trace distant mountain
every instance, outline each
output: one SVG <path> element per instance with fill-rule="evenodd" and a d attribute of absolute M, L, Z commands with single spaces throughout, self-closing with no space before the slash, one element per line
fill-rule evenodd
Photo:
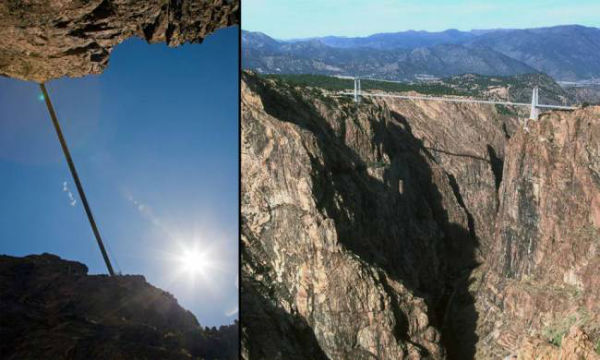
<path fill-rule="evenodd" d="M 485 47 L 493 49 L 505 55 L 523 62 L 536 69 L 546 73 L 558 80 L 569 80 L 588 79 L 600 76 L 600 29 L 573 25 L 574 26 L 561 26 L 545 28 L 491 32 L 480 35 L 469 42 L 469 46 Z"/>
<path fill-rule="evenodd" d="M 477 35 L 452 29 L 441 32 L 411 31 L 392 33 L 382 33 L 364 37 L 342 37 L 330 36 L 318 38 L 316 38 L 328 46 L 345 48 L 366 47 L 378 49 L 390 49 L 399 48 L 412 49 L 420 47 L 428 47 L 443 44 L 462 44 L 472 39 Z"/>
<path fill-rule="evenodd" d="M 474 30 L 469 32 L 454 30 L 438 32 L 412 31 L 376 34 L 365 37 L 339 37 L 333 36 L 291 41 L 278 41 L 260 33 L 243 32 L 244 66 L 258 71 L 278 73 L 295 73 L 304 72 L 320 74 L 372 75 L 397 80 L 409 80 L 422 73 L 443 77 L 465 73 L 476 73 L 484 75 L 514 75 L 526 72 L 544 72 L 559 80 L 573 81 L 600 77 L 600 29 L 574 25 L 523 30 L 509 29 Z"/>
<path fill-rule="evenodd" d="M 280 46 L 280 42 L 270 37 L 263 33 L 259 32 L 254 32 L 242 31 L 242 42 L 246 48 L 249 48 L 257 50 L 274 51 Z"/>
<path fill-rule="evenodd" d="M 283 73 L 296 74 L 307 73 L 329 75 L 352 75 L 399 80 L 413 80 L 422 74 L 443 77 L 466 73 L 476 73 L 484 75 L 511 75 L 537 72 L 532 67 L 490 49 L 482 48 L 471 48 L 456 44 L 445 44 L 409 49 L 398 48 L 392 49 L 380 49 L 364 47 L 349 48 L 335 47 L 325 44 L 321 39 L 287 42 L 277 41 L 261 33 L 244 32 L 242 37 L 243 51 L 243 68 L 253 69 L 261 73 Z"/>

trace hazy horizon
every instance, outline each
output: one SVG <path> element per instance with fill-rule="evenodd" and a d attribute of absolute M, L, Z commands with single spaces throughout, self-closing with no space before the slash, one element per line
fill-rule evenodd
<path fill-rule="evenodd" d="M 461 1 L 435 0 L 425 3 L 414 0 L 400 2 L 393 0 L 377 0 L 366 2 L 355 0 L 337 0 L 325 2 L 310 0 L 283 2 L 275 0 L 247 0 L 242 3 L 242 18 L 243 30 L 262 32 L 278 39 L 285 40 L 320 37 L 329 35 L 351 37 L 362 37 L 380 33 L 392 33 L 412 30 L 419 31 L 438 32 L 450 29 L 465 31 L 485 29 L 518 29 L 547 27 L 576 24 L 591 27 L 600 27 L 600 21 L 597 16 L 600 11 L 600 5 L 597 1 L 585 0 L 573 4 L 565 0 L 546 1 L 536 0 L 525 3 L 515 0 L 509 0 L 504 2 L 460 0 Z"/>
<path fill-rule="evenodd" d="M 437 34 L 449 31 L 456 31 L 468 33 L 471 32 L 485 32 L 500 31 L 523 30 L 531 30 L 548 28 L 577 26 L 591 28 L 600 29 L 600 26 L 590 26 L 573 23 L 571 24 L 562 24 L 556 25 L 525 28 L 481 28 L 465 30 L 462 30 L 454 28 L 448 28 L 443 30 L 435 31 L 413 29 L 393 31 L 379 32 L 356 36 L 331 34 L 307 37 L 285 38 L 281 38 L 275 37 L 270 34 L 260 30 L 246 29 L 247 28 L 242 29 L 242 32 L 261 33 L 266 35 L 276 40 L 287 41 L 308 40 L 328 37 L 347 38 L 367 38 L 375 35 L 388 34 L 396 34 L 413 32 L 416 33 L 422 33 Z"/>

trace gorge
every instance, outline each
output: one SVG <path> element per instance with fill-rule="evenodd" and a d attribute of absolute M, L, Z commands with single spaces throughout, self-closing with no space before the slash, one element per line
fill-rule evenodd
<path fill-rule="evenodd" d="M 600 107 L 589 107 L 570 112 L 549 112 L 524 128 L 515 116 L 488 105 L 364 99 L 358 106 L 348 98 L 337 98 L 320 88 L 299 86 L 245 72 L 242 77 L 242 294 L 242 356 L 246 359 L 429 359 L 500 359 L 513 354 L 521 358 L 555 359 L 563 351 L 563 359 L 595 359 L 600 333 L 598 278 L 600 235 Z"/>

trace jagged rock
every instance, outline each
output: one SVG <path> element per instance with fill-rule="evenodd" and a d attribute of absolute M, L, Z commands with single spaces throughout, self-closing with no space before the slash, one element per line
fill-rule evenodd
<path fill-rule="evenodd" d="M 466 290 L 468 274 L 478 262 L 476 230 L 486 234 L 484 240 L 489 248 L 497 202 L 496 160 L 501 162 L 508 127 L 514 131 L 515 123 L 498 114 L 493 107 L 475 107 L 447 104 L 364 100 L 358 107 L 347 99 L 337 99 L 322 95 L 319 90 L 292 87 L 244 73 L 242 85 L 242 286 L 243 301 L 268 304 L 273 310 L 268 314 L 252 312 L 252 317 L 242 318 L 246 359 L 288 358 L 288 354 L 269 350 L 268 339 L 255 335 L 268 328 L 283 329 L 298 336 L 279 337 L 283 348 L 301 348 L 299 338 L 320 349 L 329 359 L 391 359 L 446 358 L 446 352 L 461 353 L 474 352 L 475 321 L 474 300 Z M 457 310 L 467 319 L 448 326 L 450 319 L 447 309 L 450 300 L 461 305 Z M 450 350 L 444 343 L 454 342 L 453 331 L 459 328 L 468 344 L 463 352 L 459 346 Z M 302 354 L 294 358 L 311 358 Z"/>
<path fill-rule="evenodd" d="M 186 42 L 201 42 L 207 35 L 220 28 L 239 23 L 239 0 L 147 0 L 141 1 L 121 0 L 8 0 L 0 3 L 0 74 L 13 78 L 41 82 L 65 76 L 74 77 L 101 73 L 107 65 L 111 51 L 118 44 L 132 36 L 140 37 L 151 43 L 165 42 L 170 46 L 176 46 Z"/>
<path fill-rule="evenodd" d="M 505 114 L 488 105 L 363 98 L 360 106 L 345 98 L 335 98 L 318 88 L 296 87 L 247 72 L 242 75 L 242 308 L 255 309 L 242 319 L 244 359 L 266 358 L 393 359 L 501 359 L 520 350 L 521 340 L 536 337 L 549 346 L 576 325 L 586 332 L 594 345 L 599 339 L 599 265 L 600 107 L 591 107 L 571 112 L 550 112 L 524 129 L 514 114 Z"/>
<path fill-rule="evenodd" d="M 528 334 L 537 334 L 549 341 L 567 332 L 570 326 L 577 324 L 596 338 L 600 338 L 600 241 L 600 107 L 589 107 L 571 112 L 554 112 L 541 116 L 540 121 L 529 124 L 529 131 L 521 129 L 511 139 L 505 151 L 504 179 L 500 189 L 500 207 L 497 215 L 494 246 L 477 282 L 481 284 L 477 305 L 481 312 L 486 314 L 479 322 L 480 333 L 491 335 L 478 344 L 482 359 L 517 349 L 519 339 Z"/>
<path fill-rule="evenodd" d="M 233 359 L 237 357 L 237 325 L 231 332 L 226 326 L 220 332 L 231 338 L 229 347 L 225 346 L 228 342 L 215 342 L 217 334 L 201 329 L 194 315 L 180 307 L 172 295 L 148 284 L 142 276 L 125 276 L 87 275 L 87 267 L 81 263 L 63 260 L 52 254 L 26 256 L 22 258 L 0 255 L 0 356 L 4 359 L 194 359 L 200 356 L 207 359 Z M 220 356 L 214 356 L 215 350 Z"/>

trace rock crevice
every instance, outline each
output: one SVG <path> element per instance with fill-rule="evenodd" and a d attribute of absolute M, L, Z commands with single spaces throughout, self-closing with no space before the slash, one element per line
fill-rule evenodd
<path fill-rule="evenodd" d="M 247 359 L 284 358 L 289 354 L 268 347 L 264 339 L 252 336 L 266 328 L 285 328 L 294 335 L 283 340 L 287 349 L 302 347 L 298 340 L 311 334 L 309 348 L 330 359 L 491 359 L 515 353 L 530 335 L 549 340 L 567 333 L 571 324 L 589 335 L 592 343 L 599 338 L 597 279 L 592 269 L 597 269 L 600 215 L 598 133 L 599 108 L 550 113 L 524 131 L 512 115 L 490 106 L 409 101 L 364 99 L 358 106 L 349 99 L 331 97 L 322 89 L 291 85 L 245 72 L 242 79 L 242 237 L 247 239 L 242 250 L 246 265 L 242 270 L 242 283 L 270 290 L 252 294 L 255 302 L 268 302 L 281 316 L 263 314 L 242 322 Z M 561 317 L 571 319 L 567 325 L 558 322 Z"/>

